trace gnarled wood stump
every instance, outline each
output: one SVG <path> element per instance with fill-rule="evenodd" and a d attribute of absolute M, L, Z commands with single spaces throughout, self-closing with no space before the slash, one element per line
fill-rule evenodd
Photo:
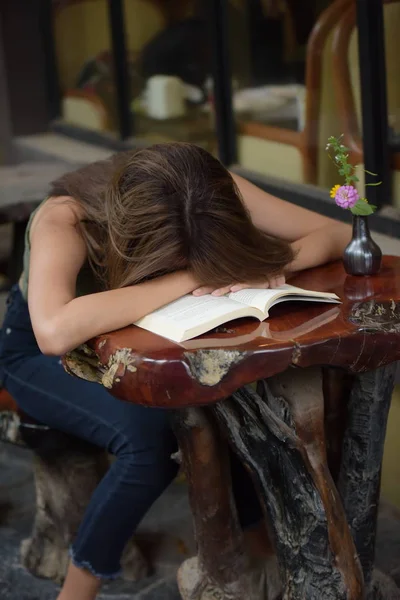
<path fill-rule="evenodd" d="M 268 565 L 261 567 L 252 565 L 244 550 L 243 533 L 240 527 L 231 488 L 231 483 L 228 447 L 221 438 L 216 425 L 206 412 L 198 408 L 179 411 L 175 423 L 175 431 L 179 442 L 184 468 L 189 484 L 189 495 L 194 519 L 198 556 L 185 562 L 179 570 L 178 579 L 179 589 L 184 600 L 276 600 L 275 564 L 270 564 L 272 573 L 268 572 Z"/>
<path fill-rule="evenodd" d="M 109 464 L 106 452 L 76 438 L 47 428 L 26 428 L 21 426 L 19 440 L 34 451 L 34 468 L 36 492 L 36 513 L 31 537 L 23 541 L 21 547 L 21 557 L 23 566 L 35 576 L 52 579 L 60 583 L 65 577 L 69 560 L 69 548 L 75 537 L 82 518 L 94 490 L 108 469 Z M 123 578 L 130 581 L 135 581 L 147 575 L 148 567 L 133 538 L 126 546 L 122 561 Z"/>
<path fill-rule="evenodd" d="M 294 600 L 361 600 L 363 596 L 363 583 L 361 570 L 342 504 L 327 465 L 324 429 L 324 410 L 320 369 L 304 370 L 291 369 L 285 373 L 260 383 L 257 394 L 250 386 L 240 389 L 227 401 L 216 405 L 214 410 L 225 434 L 252 475 L 271 525 L 282 576 L 283 598 Z"/>
<path fill-rule="evenodd" d="M 276 597 L 276 587 L 272 589 L 257 579 L 244 552 L 243 541 L 232 496 L 227 449 L 219 429 L 251 473 L 271 527 L 280 566 L 284 600 L 361 600 L 400 599 L 400 592 L 389 578 L 373 571 L 373 563 L 380 474 L 387 415 L 393 385 L 394 367 L 387 368 L 352 378 L 343 373 L 317 369 L 292 369 L 258 384 L 257 393 L 250 387 L 241 388 L 229 399 L 212 406 L 207 414 L 203 409 L 186 409 L 180 413 L 176 428 L 189 485 L 198 546 L 198 558 L 185 562 L 178 575 L 183 600 L 207 600 L 216 598 L 238 600 L 244 598 L 255 600 Z M 328 467 L 325 428 L 329 424 L 330 458 L 339 483 L 340 495 Z M 329 414 L 325 415 L 324 400 Z"/>
<path fill-rule="evenodd" d="M 395 363 L 370 372 L 355 375 L 349 398 L 347 424 L 344 436 L 338 486 L 342 498 L 350 528 L 361 563 L 365 582 L 367 599 L 378 600 L 382 598 L 400 599 L 400 590 L 393 588 L 388 597 L 388 590 L 391 586 L 389 579 L 380 574 L 373 576 L 377 519 L 379 503 L 381 472 L 387 421 L 394 384 L 396 365 Z"/>

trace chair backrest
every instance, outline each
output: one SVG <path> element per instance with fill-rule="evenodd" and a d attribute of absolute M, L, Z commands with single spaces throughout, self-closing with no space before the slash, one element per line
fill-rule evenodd
<path fill-rule="evenodd" d="M 86 61 L 111 48 L 111 44 L 108 14 L 108 5 L 106 0 L 59 0 L 54 9 L 54 29 L 58 68 L 61 87 L 66 90 L 75 86 L 77 76 Z M 163 0 L 126 0 L 124 4 L 127 44 L 127 48 L 133 55 L 139 52 L 143 47 L 149 41 L 167 25 L 167 17 Z"/>
<path fill-rule="evenodd" d="M 313 183 L 326 187 L 330 186 L 334 175 L 334 170 L 325 150 L 328 137 L 336 131 L 338 124 L 338 112 L 335 98 L 332 89 L 332 42 L 335 29 L 346 9 L 352 4 L 355 0 L 336 0 L 321 14 L 314 27 L 308 42 L 306 64 L 306 91 L 305 128 L 303 134 L 303 151 L 305 175 L 306 182 Z"/>
<path fill-rule="evenodd" d="M 334 31 L 343 13 L 355 0 L 335 0 L 319 17 L 308 40 L 306 59 L 306 81 L 304 130 L 299 132 L 290 131 L 284 128 L 270 126 L 260 123 L 245 121 L 239 122 L 240 148 L 245 141 L 248 145 L 247 152 L 250 153 L 250 143 L 254 146 L 252 156 L 246 161 L 250 164 L 256 161 L 258 165 L 258 171 L 267 173 L 267 169 L 262 170 L 261 165 L 273 152 L 273 158 L 277 159 L 276 150 L 280 151 L 282 156 L 288 155 L 290 146 L 290 166 L 284 164 L 279 174 L 274 167 L 275 175 L 287 178 L 290 171 L 290 179 L 308 183 L 317 184 L 328 187 L 334 179 L 335 173 L 325 151 L 327 138 L 336 131 L 338 124 L 338 116 L 336 104 L 331 85 L 332 71 L 331 46 Z M 256 140 L 259 146 L 253 145 Z"/>
<path fill-rule="evenodd" d="M 356 8 L 353 4 L 344 14 L 335 32 L 332 49 L 333 69 L 333 83 L 338 105 L 341 127 L 344 137 L 344 143 L 350 147 L 352 160 L 357 163 L 363 161 L 361 89 L 359 70 L 358 35 L 356 24 Z M 384 0 L 385 53 L 387 76 L 387 88 L 389 124 L 400 134 L 400 83 L 397 48 L 400 26 L 400 0 Z"/>

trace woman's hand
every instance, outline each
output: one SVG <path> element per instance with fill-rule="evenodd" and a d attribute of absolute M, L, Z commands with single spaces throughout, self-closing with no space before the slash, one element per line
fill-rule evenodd
<path fill-rule="evenodd" d="M 271 289 L 279 287 L 285 285 L 285 276 L 282 275 L 278 276 L 272 277 L 264 282 L 252 283 L 251 282 L 245 283 L 236 283 L 222 288 L 216 289 L 214 287 L 206 286 L 202 286 L 196 289 L 192 293 L 196 296 L 201 296 L 206 294 L 210 294 L 214 296 L 222 296 L 229 293 L 236 292 L 240 291 L 240 290 L 252 288 L 253 289 L 266 289 L 271 288 Z"/>

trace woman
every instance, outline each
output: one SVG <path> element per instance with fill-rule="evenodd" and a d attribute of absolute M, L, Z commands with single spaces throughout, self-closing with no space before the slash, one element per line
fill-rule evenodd
<path fill-rule="evenodd" d="M 23 410 L 37 420 L 106 449 L 117 457 L 91 499 L 71 552 L 71 563 L 58 600 L 94 600 L 102 579 L 116 577 L 123 548 L 147 510 L 176 475 L 176 467 L 170 458 L 177 445 L 170 428 L 168 411 L 150 409 L 119 401 L 100 386 L 68 376 L 60 365 L 59 356 L 98 334 L 127 326 L 153 310 L 187 293 L 220 295 L 243 287 L 264 287 L 280 285 L 291 272 L 316 266 L 339 257 L 349 238 L 349 228 L 272 197 L 241 178 L 231 174 L 209 153 L 193 145 L 172 143 L 125 153 L 69 174 L 54 183 L 49 197 L 38 209 L 28 225 L 24 269 L 19 285 L 11 294 L 0 345 L 0 363 L 3 383 Z M 234 460 L 233 478 L 239 515 L 244 529 L 254 524 L 260 518 L 258 503 L 245 491 L 251 488 L 240 483 L 246 475 Z"/>

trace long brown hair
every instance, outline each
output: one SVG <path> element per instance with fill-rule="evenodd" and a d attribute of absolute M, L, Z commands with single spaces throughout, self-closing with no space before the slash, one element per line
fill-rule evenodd
<path fill-rule="evenodd" d="M 83 207 L 85 217 L 79 225 L 87 246 L 90 264 L 101 279 L 105 288 L 116 288 L 136 284 L 145 280 L 183 268 L 189 268 L 202 283 L 218 287 L 236 282 L 257 282 L 280 273 L 294 257 L 289 244 L 260 232 L 253 224 L 231 175 L 216 158 L 202 148 L 187 143 L 167 143 L 118 154 L 106 161 L 97 162 L 62 177 L 53 183 L 52 195 L 70 195 Z"/>

